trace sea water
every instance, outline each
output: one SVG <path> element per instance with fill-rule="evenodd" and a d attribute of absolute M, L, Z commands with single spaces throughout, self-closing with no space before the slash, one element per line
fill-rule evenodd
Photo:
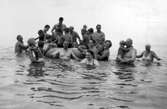
<path fill-rule="evenodd" d="M 78 62 L 73 60 L 69 61 L 65 61 L 49 59 L 45 59 L 45 65 L 34 65 L 30 64 L 29 58 L 25 56 L 21 57 L 16 57 L 13 51 L 13 47 L 5 48 L 0 48 L 0 109 L 166 109 L 167 101 L 167 66 L 166 55 L 167 51 L 165 46 L 157 46 L 157 50 L 164 51 L 162 52 L 158 52 L 162 59 L 162 61 L 160 61 L 161 65 L 154 64 L 151 66 L 143 66 L 141 61 L 136 61 L 134 66 L 125 66 L 117 65 L 114 60 L 115 57 L 113 56 L 114 52 L 111 50 L 110 62 L 100 62 L 100 66 L 94 69 L 88 69 L 81 66 Z"/>

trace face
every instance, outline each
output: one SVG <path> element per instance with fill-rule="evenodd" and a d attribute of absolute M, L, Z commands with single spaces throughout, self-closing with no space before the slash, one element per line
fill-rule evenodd
<path fill-rule="evenodd" d="M 99 25 L 98 24 L 96 28 L 98 32 L 99 31 L 101 30 L 101 26 Z"/>
<path fill-rule="evenodd" d="M 59 23 L 62 24 L 63 22 L 63 20 L 59 20 Z"/>
<path fill-rule="evenodd" d="M 98 52 L 103 51 L 104 46 L 100 45 L 97 45 L 97 50 L 100 51 Z"/>
<path fill-rule="evenodd" d="M 132 40 L 131 39 L 127 39 L 126 41 L 126 45 L 127 47 L 131 47 L 132 45 Z"/>
<path fill-rule="evenodd" d="M 44 29 L 46 30 L 44 31 L 47 31 L 51 28 L 48 27 Z"/>
<path fill-rule="evenodd" d="M 151 47 L 150 45 L 146 45 L 145 47 L 146 51 L 150 51 Z"/>
<path fill-rule="evenodd" d="M 105 42 L 104 47 L 104 49 L 107 49 L 111 47 L 110 45 L 112 44 L 109 42 Z"/>
<path fill-rule="evenodd" d="M 86 52 L 86 57 L 89 61 L 90 60 L 93 58 L 91 54 L 88 52 Z"/>

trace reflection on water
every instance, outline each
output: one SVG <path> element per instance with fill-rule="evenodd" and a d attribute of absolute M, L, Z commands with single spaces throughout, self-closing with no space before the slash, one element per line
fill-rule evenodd
<path fill-rule="evenodd" d="M 148 67 L 142 66 L 140 61 L 136 61 L 135 66 L 131 66 L 119 65 L 115 64 L 113 60 L 106 62 L 100 62 L 101 66 L 97 68 L 93 69 L 87 69 L 79 65 L 79 63 L 75 61 L 65 62 L 66 61 L 45 59 L 45 65 L 41 64 L 31 64 L 27 57 L 16 58 L 13 54 L 10 48 L 1 51 L 0 72 L 0 109 L 39 109 L 103 109 L 166 109 L 167 101 L 167 80 L 166 82 L 167 76 L 167 61 L 162 61 L 161 66 L 153 65 Z"/>

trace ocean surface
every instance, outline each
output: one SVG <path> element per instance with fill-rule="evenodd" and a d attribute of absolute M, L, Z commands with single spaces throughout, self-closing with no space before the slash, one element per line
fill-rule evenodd
<path fill-rule="evenodd" d="M 134 66 L 123 66 L 117 65 L 114 61 L 114 54 L 116 53 L 111 50 L 110 62 L 100 62 L 100 66 L 95 69 L 89 69 L 85 68 L 79 64 L 80 63 L 73 60 L 68 62 L 57 60 L 45 59 L 45 65 L 34 65 L 30 64 L 30 60 L 26 57 L 15 57 L 13 47 L 0 48 L 0 109 L 166 109 L 167 103 L 167 57 L 166 55 L 167 51 L 166 46 L 157 46 L 156 50 L 162 51 L 158 53 L 163 60 L 160 61 L 161 65 L 157 65 L 156 63 L 151 66 L 145 67 L 140 61 L 136 61 Z"/>

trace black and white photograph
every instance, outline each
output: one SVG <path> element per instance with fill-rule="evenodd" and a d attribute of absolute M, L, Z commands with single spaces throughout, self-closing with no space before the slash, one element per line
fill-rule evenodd
<path fill-rule="evenodd" d="M 0 61 L 0 109 L 167 109 L 167 22 L 167 0 L 0 0 Z"/>

